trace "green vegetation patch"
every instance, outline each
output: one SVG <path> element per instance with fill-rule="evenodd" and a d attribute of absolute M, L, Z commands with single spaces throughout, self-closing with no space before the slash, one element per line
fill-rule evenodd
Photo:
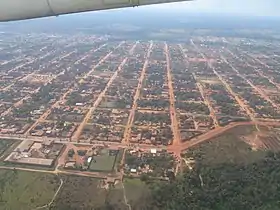
<path fill-rule="evenodd" d="M 253 151 L 250 146 L 242 140 L 242 137 L 247 136 L 251 134 L 255 131 L 255 127 L 251 126 L 238 126 L 207 142 L 194 147 L 186 151 L 184 156 L 190 158 L 194 158 L 197 164 L 207 165 L 213 165 L 226 163 L 243 164 L 248 164 L 257 161 L 261 159 L 265 156 L 265 151 Z M 254 138 L 254 135 L 251 136 Z"/>
<path fill-rule="evenodd" d="M 147 201 L 151 195 L 151 191 L 149 185 L 139 179 L 134 178 L 132 179 L 124 179 L 124 183 L 125 191 L 128 202 L 131 206 L 133 210 L 141 210 L 146 209 L 146 205 Z"/>
<path fill-rule="evenodd" d="M 64 181 L 64 185 L 59 193 L 50 209 L 51 210 L 76 210 L 80 209 L 85 210 L 89 210 L 93 209 L 98 210 L 107 210 L 111 209 L 122 210 L 128 210 L 128 206 L 125 204 L 123 191 L 122 184 L 118 183 L 117 185 L 106 188 L 104 186 L 103 179 L 97 179 L 89 177 L 63 175 L 62 177 Z"/>
<path fill-rule="evenodd" d="M 55 193 L 59 186 L 59 178 L 56 176 L 51 174 L 34 172 L 29 172 L 13 170 L 8 170 L 0 169 L 0 210 L 14 209 L 23 210 L 30 210 L 48 204 L 52 199 Z"/>
<path fill-rule="evenodd" d="M 152 190 L 152 201 L 150 205 L 150 210 L 189 210 L 234 210 L 238 209 L 247 210 L 275 210 L 280 209 L 279 199 L 280 201 L 280 189 L 279 185 L 280 173 L 279 167 L 280 163 L 280 154 L 269 153 L 264 159 L 254 163 L 248 164 L 245 166 L 227 163 L 218 166 L 208 167 L 197 167 L 193 170 L 189 172 L 185 172 L 184 175 L 173 182 L 168 184 L 162 184 Z"/>
<path fill-rule="evenodd" d="M 102 210 L 100 209 L 104 210 L 110 209 L 115 210 L 127 210 L 130 208 L 125 204 L 124 197 L 124 191 L 122 187 L 122 184 L 117 184 L 116 186 L 112 186 L 107 192 L 107 195 L 105 203 L 102 208 L 99 209 Z"/>
<path fill-rule="evenodd" d="M 0 155 L 2 155 L 7 149 L 13 145 L 16 141 L 12 140 L 2 139 L 0 139 Z"/>
<path fill-rule="evenodd" d="M 131 154 L 129 150 L 126 154 L 125 159 L 126 166 L 124 170 L 126 174 L 130 174 L 131 173 L 131 169 L 135 169 L 139 172 L 137 173 L 145 174 L 152 177 L 165 177 L 169 174 L 168 170 L 174 170 L 176 163 L 174 157 L 166 152 L 158 152 L 156 156 L 154 154 L 148 153 L 137 152 Z M 146 171 L 147 166 L 149 167 L 150 171 L 148 172 L 143 172 Z"/>
<path fill-rule="evenodd" d="M 151 194 L 148 206 L 150 210 L 180 210 L 184 209 L 199 210 L 237 210 L 235 209 L 275 210 L 280 209 L 280 189 L 279 185 L 280 173 L 279 167 L 280 163 L 280 153 L 276 153 L 264 151 L 254 151 L 241 139 L 245 136 L 254 138 L 255 126 L 238 126 L 207 142 L 190 149 L 185 155 L 187 157 L 193 157 L 195 160 L 195 164 L 192 170 L 184 171 L 182 175 L 178 177 L 170 183 L 161 183 L 151 189 Z"/>
<path fill-rule="evenodd" d="M 118 152 L 116 153 L 111 153 L 110 150 L 108 150 L 104 149 L 98 156 L 93 156 L 93 158 L 90 164 L 89 169 L 89 170 L 94 171 L 99 171 L 110 172 L 114 170 L 115 165 L 118 154 Z"/>
<path fill-rule="evenodd" d="M 84 210 L 96 209 L 104 205 L 106 198 L 106 190 L 99 187 L 101 180 L 88 177 L 76 176 L 62 176 L 64 183 L 62 188 L 55 200 L 50 210 L 69 210 L 86 209 Z"/>

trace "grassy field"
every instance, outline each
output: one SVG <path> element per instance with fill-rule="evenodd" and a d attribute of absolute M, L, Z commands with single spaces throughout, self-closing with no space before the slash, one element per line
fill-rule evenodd
<path fill-rule="evenodd" d="M 145 200 L 146 200 L 149 198 L 150 192 L 149 186 L 143 182 L 139 179 L 125 179 L 124 181 L 124 185 L 126 194 L 128 201 L 128 202 L 131 206 L 133 210 L 141 210 L 146 208 L 144 208 L 145 204 Z"/>
<path fill-rule="evenodd" d="M 49 174 L 44 173 L 28 172 L 12 170 L 8 170 L 0 169 L 0 210 L 31 210 L 37 207 L 42 206 L 50 202 L 59 186 L 59 180 L 57 176 Z"/>
<path fill-rule="evenodd" d="M 29 172 L 13 170 L 8 170 L 0 169 L 0 210 L 31 210 L 48 204 L 52 199 L 59 186 L 60 182 L 59 177 L 51 174 L 34 172 Z M 60 178 L 62 178 L 64 182 L 51 207 L 49 208 L 41 208 L 47 210 L 75 210 L 80 209 L 88 210 L 92 209 L 99 210 L 111 209 L 122 210 L 127 210 L 129 209 L 124 200 L 124 194 L 123 185 L 120 183 L 107 189 L 100 187 L 102 180 L 88 177 L 60 175 Z M 143 210 L 143 199 L 147 199 L 149 196 L 149 190 L 148 185 L 138 179 L 125 179 L 124 184 L 127 198 L 133 209 L 138 210 Z"/>
<path fill-rule="evenodd" d="M 103 150 L 102 152 L 103 153 L 98 156 L 94 156 L 89 167 L 89 170 L 94 171 L 98 171 L 102 172 L 102 171 L 106 172 L 110 172 L 114 170 L 116 159 L 118 155 L 116 156 L 111 156 L 109 155 L 107 150 Z"/>
<path fill-rule="evenodd" d="M 252 134 L 256 129 L 252 126 L 240 126 L 234 128 L 211 140 L 205 143 L 201 144 L 186 151 L 184 157 L 192 157 L 198 162 L 203 165 L 207 165 L 227 163 L 248 164 L 261 159 L 267 154 L 263 151 L 253 151 L 249 145 L 240 139 L 242 136 L 246 136 Z"/>
<path fill-rule="evenodd" d="M 109 210 L 108 205 L 114 207 L 113 209 L 126 210 L 128 210 L 129 209 L 127 205 L 125 204 L 124 197 L 124 193 L 123 188 L 121 183 L 120 183 L 115 186 L 110 188 L 108 191 L 106 199 L 107 203 L 107 210 L 108 208 Z M 105 205 L 106 207 L 106 204 Z"/>
<path fill-rule="evenodd" d="M 56 198 L 53 207 L 50 209 L 59 210 L 86 209 L 94 209 L 99 207 L 103 205 L 105 201 L 106 195 L 106 190 L 98 188 L 100 180 L 92 178 L 87 177 L 75 176 L 62 176 L 64 181 L 64 185 Z"/>
<path fill-rule="evenodd" d="M 6 150 L 12 146 L 16 141 L 12 140 L 2 139 L 0 139 L 0 156 L 2 156 Z"/>
<path fill-rule="evenodd" d="M 120 183 L 114 187 L 110 187 L 109 189 L 105 189 L 100 187 L 101 180 L 88 177 L 74 176 L 63 176 L 64 184 L 60 192 L 56 198 L 52 207 L 51 206 L 51 210 L 75 210 L 79 209 L 84 210 L 89 210 L 93 209 L 98 210 L 113 209 L 126 210 L 129 208 L 124 204 L 123 190 Z"/>

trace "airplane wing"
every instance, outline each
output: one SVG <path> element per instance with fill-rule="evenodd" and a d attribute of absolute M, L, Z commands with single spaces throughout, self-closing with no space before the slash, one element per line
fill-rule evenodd
<path fill-rule="evenodd" d="M 118 8 L 131 7 L 139 6 L 144 5 L 156 4 L 176 2 L 185 1 L 191 1 L 189 0 L 0 0 L 0 21 L 7 21 L 28 19 L 35 18 L 51 16 L 57 16 L 62 14 L 66 14 L 82 12 L 89 11 L 102 10 Z"/>

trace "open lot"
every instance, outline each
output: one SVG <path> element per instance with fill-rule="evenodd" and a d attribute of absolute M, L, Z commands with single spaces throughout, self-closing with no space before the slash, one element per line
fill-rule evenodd
<path fill-rule="evenodd" d="M 1 155 L 11 146 L 16 142 L 12 140 L 0 139 L 0 155 Z"/>
<path fill-rule="evenodd" d="M 90 164 L 89 169 L 89 170 L 94 171 L 112 172 L 114 170 L 119 151 L 113 152 L 109 151 L 111 150 L 103 149 L 97 156 L 93 156 L 93 158 Z"/>
<path fill-rule="evenodd" d="M 131 206 L 133 210 L 140 210 L 145 209 L 145 203 L 144 201 L 148 200 L 148 199 L 150 195 L 150 190 L 148 185 L 144 182 L 139 179 L 125 179 L 124 181 L 124 185 L 126 194 L 128 201 L 128 202 Z"/>
<path fill-rule="evenodd" d="M 213 139 L 207 142 L 194 147 L 186 151 L 187 152 L 183 155 L 188 158 L 192 158 L 198 163 L 204 165 L 218 165 L 224 163 L 248 164 L 261 159 L 265 156 L 265 151 L 261 150 L 254 151 L 251 146 L 243 141 L 244 137 L 248 137 L 253 138 L 255 137 L 254 133 L 255 129 L 253 126 L 241 126 L 232 129 Z"/>
<path fill-rule="evenodd" d="M 63 187 L 58 195 L 55 200 L 54 203 L 50 209 L 53 210 L 73 210 L 80 209 L 87 210 L 94 209 L 98 210 L 107 209 L 116 209 L 127 210 L 126 206 L 123 200 L 123 192 L 122 188 L 118 187 L 118 185 L 109 187 L 108 189 L 103 188 L 103 180 L 86 177 L 72 176 L 63 176 L 64 183 Z"/>
<path fill-rule="evenodd" d="M 15 209 L 26 210 L 30 210 L 42 206 L 49 203 L 53 197 L 59 185 L 59 180 L 57 176 L 43 173 L 28 172 L 12 170 L 6 170 L 0 169 L 0 197 L 1 201 L 0 208 L 2 210 Z"/>
<path fill-rule="evenodd" d="M 74 176 L 63 176 L 64 185 L 54 202 L 54 203 L 51 209 L 57 210 L 64 209 L 91 209 L 100 207 L 105 201 L 106 195 L 106 191 L 98 188 L 100 180 L 91 178 Z"/>

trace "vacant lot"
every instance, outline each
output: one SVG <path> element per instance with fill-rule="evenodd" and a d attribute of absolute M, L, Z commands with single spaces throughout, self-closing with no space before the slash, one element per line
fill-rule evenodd
<path fill-rule="evenodd" d="M 105 209 L 124 210 L 128 210 L 129 209 L 127 205 L 125 203 L 124 198 L 124 194 L 123 187 L 122 183 L 120 183 L 115 186 L 113 186 L 108 190 L 105 205 L 102 207 Z M 109 208 L 110 207 L 112 208 Z"/>
<path fill-rule="evenodd" d="M 8 170 L 0 169 L 0 210 L 30 210 L 44 205 L 50 202 L 59 186 L 59 180 L 57 176 L 49 174 L 44 173 L 30 172 L 19 171 L 13 170 Z"/>
<path fill-rule="evenodd" d="M 101 180 L 87 177 L 73 176 L 63 176 L 64 184 L 61 190 L 55 200 L 52 209 L 57 210 L 72 210 L 76 209 L 87 210 L 94 209 L 100 207 L 104 204 L 106 197 L 106 190 L 98 187 Z"/>
<path fill-rule="evenodd" d="M 13 140 L 0 139 L 0 156 L 12 145 L 16 142 Z"/>
<path fill-rule="evenodd" d="M 93 156 L 93 160 L 92 160 L 90 165 L 89 170 L 94 171 L 99 171 L 110 172 L 114 170 L 115 165 L 118 154 L 114 155 L 109 155 L 109 151 L 108 150 L 104 150 L 97 156 Z"/>
<path fill-rule="evenodd" d="M 265 156 L 265 152 L 260 150 L 258 151 L 253 151 L 251 147 L 240 138 L 251 135 L 254 138 L 255 135 L 252 134 L 255 130 L 253 126 L 240 126 L 228 131 L 217 137 L 216 137 L 209 141 L 187 150 L 185 156 L 188 157 L 193 157 L 197 163 L 204 165 L 220 164 L 224 163 L 247 164 L 261 159 Z"/>
<path fill-rule="evenodd" d="M 139 179 L 125 179 L 124 181 L 124 185 L 127 199 L 133 210 L 141 210 L 146 209 L 145 206 L 146 201 L 149 199 L 150 194 L 150 190 L 148 185 L 143 182 Z"/>

